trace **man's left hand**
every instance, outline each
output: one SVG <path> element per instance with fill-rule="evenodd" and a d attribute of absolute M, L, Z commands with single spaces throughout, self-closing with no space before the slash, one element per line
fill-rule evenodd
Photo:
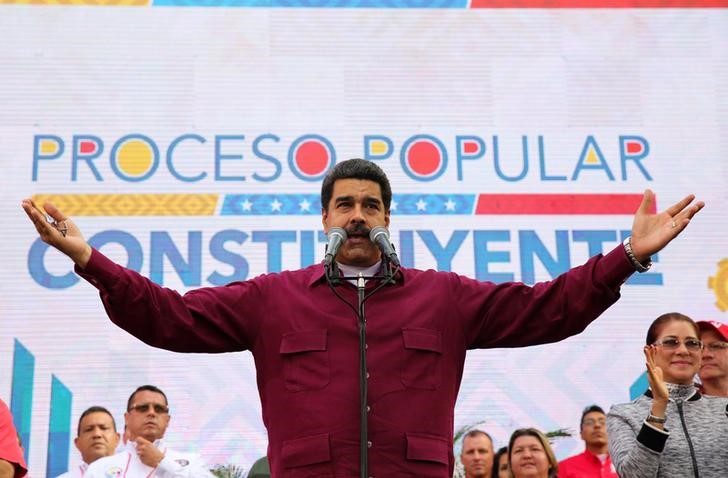
<path fill-rule="evenodd" d="M 660 251 L 686 228 L 695 214 L 703 208 L 705 204 L 701 201 L 691 204 L 696 196 L 690 195 L 658 214 L 651 214 L 650 210 L 655 200 L 654 193 L 648 188 L 644 194 L 642 202 L 635 215 L 632 228 L 631 243 L 632 251 L 639 263 L 644 263 L 654 254 Z"/>
<path fill-rule="evenodd" d="M 164 453 L 151 442 L 142 437 L 138 437 L 135 439 L 136 445 L 136 451 L 140 459 L 145 465 L 156 468 L 164 457 Z"/>

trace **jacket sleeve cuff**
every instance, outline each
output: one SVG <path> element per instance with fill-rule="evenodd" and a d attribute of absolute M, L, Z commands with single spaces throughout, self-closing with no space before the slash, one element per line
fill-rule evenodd
<path fill-rule="evenodd" d="M 623 245 L 620 244 L 604 256 L 597 266 L 597 270 L 604 283 L 615 290 L 619 289 L 624 282 L 636 271 L 627 255 Z"/>
<path fill-rule="evenodd" d="M 77 264 L 73 270 L 81 277 L 98 289 L 102 289 L 113 285 L 117 279 L 116 271 L 119 266 L 97 250 L 92 247 L 92 253 L 85 268 L 80 268 Z"/>
<path fill-rule="evenodd" d="M 661 430 L 652 426 L 648 422 L 644 421 L 641 429 L 637 436 L 637 441 L 655 452 L 661 453 L 664 449 L 666 442 L 669 437 L 669 430 Z"/>

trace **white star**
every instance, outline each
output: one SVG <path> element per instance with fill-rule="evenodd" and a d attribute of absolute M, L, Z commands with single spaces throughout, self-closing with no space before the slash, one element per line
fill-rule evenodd
<path fill-rule="evenodd" d="M 309 211 L 311 203 L 308 202 L 307 199 L 304 198 L 301 202 L 299 202 L 300 209 L 303 211 Z"/>
<path fill-rule="evenodd" d="M 397 202 L 393 199 L 392 198 L 390 205 L 390 211 L 395 211 L 397 208 Z"/>
<path fill-rule="evenodd" d="M 448 200 L 445 204 L 447 212 L 448 211 L 455 211 L 455 207 L 456 203 L 451 199 L 453 198 L 448 198 Z"/>
<path fill-rule="evenodd" d="M 252 206 L 253 204 L 246 198 L 242 205 L 244 211 L 250 211 L 252 210 Z"/>
<path fill-rule="evenodd" d="M 427 203 L 422 199 L 418 199 L 420 200 L 416 203 L 417 210 L 420 211 L 425 211 L 427 207 Z"/>
<path fill-rule="evenodd" d="M 271 207 L 272 211 L 280 211 L 281 209 L 282 203 L 277 200 L 277 198 L 276 197 L 272 203 L 271 202 Z"/>

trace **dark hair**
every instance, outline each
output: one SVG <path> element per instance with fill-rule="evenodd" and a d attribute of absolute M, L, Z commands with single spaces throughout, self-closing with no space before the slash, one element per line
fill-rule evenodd
<path fill-rule="evenodd" d="M 116 432 L 116 424 L 113 416 L 105 407 L 99 406 L 91 406 L 84 411 L 79 418 L 77 428 L 77 436 L 80 436 L 81 423 L 84 418 L 88 415 L 95 413 L 104 413 L 110 416 L 111 418 L 114 431 Z"/>
<path fill-rule="evenodd" d="M 685 315 L 677 312 L 670 312 L 660 316 L 652 322 L 647 332 L 646 339 L 646 344 L 649 345 L 653 344 L 656 340 L 662 329 L 665 324 L 672 321 L 682 321 L 691 325 L 696 333 L 696 337 L 700 337 L 700 331 L 698 326 L 692 319 Z"/>
<path fill-rule="evenodd" d="M 501 456 L 506 455 L 507 459 L 508 448 L 504 446 L 499 449 L 494 455 L 493 464 L 491 475 L 491 478 L 498 478 L 499 468 L 499 463 Z"/>
<path fill-rule="evenodd" d="M 584 423 L 584 419 L 587 414 L 595 412 L 601 413 L 602 415 L 606 415 L 603 409 L 594 403 L 593 405 L 587 406 L 582 412 L 580 424 L 583 428 Z"/>
<path fill-rule="evenodd" d="M 164 398 L 165 402 L 165 405 L 169 405 L 167 397 L 163 391 L 157 387 L 153 385 L 142 385 L 137 388 L 129 397 L 127 404 L 127 411 L 129 411 L 132 405 L 132 401 L 134 397 L 138 392 L 145 391 L 149 391 L 161 394 Z"/>
<path fill-rule="evenodd" d="M 323 210 L 328 210 L 328 206 L 333 194 L 334 183 L 338 180 L 343 179 L 358 179 L 369 180 L 378 183 L 380 187 L 385 210 L 387 213 L 390 209 L 392 195 L 390 183 L 384 171 L 377 165 L 370 161 L 358 158 L 353 158 L 337 164 L 328 172 L 323 181 L 321 191 L 321 205 Z"/>
<path fill-rule="evenodd" d="M 522 428 L 514 431 L 509 440 L 508 449 L 509 463 L 512 463 L 512 456 L 513 446 L 517 438 L 524 436 L 531 436 L 538 439 L 542 446 L 549 462 L 549 478 L 556 478 L 558 475 L 558 462 L 551 447 L 548 439 L 544 433 L 535 428 Z M 511 475 L 513 478 L 513 470 L 511 467 Z"/>

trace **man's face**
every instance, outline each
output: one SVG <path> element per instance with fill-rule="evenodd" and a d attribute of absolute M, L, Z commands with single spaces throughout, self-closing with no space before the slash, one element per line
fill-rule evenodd
<path fill-rule="evenodd" d="M 716 345 L 726 342 L 725 339 L 712 329 L 701 332 L 701 340 L 704 345 L 702 353 L 702 360 L 699 375 L 701 381 L 723 379 L 728 375 L 728 349 L 724 348 L 717 348 Z"/>
<path fill-rule="evenodd" d="M 152 391 L 144 390 L 136 393 L 132 398 L 130 410 L 125 413 L 125 422 L 129 439 L 132 440 L 140 436 L 151 442 L 163 437 L 169 423 L 170 417 L 166 401 L 163 395 Z"/>
<path fill-rule="evenodd" d="M 380 185 L 374 181 L 358 179 L 340 179 L 334 182 L 332 197 L 327 208 L 322 210 L 322 221 L 326 234 L 333 227 L 340 227 L 346 230 L 348 238 L 339 250 L 336 259 L 343 264 L 363 267 L 372 265 L 380 259 L 380 252 L 378 248 L 369 238 L 369 230 L 376 226 L 388 227 L 390 220 L 390 214 L 386 212 L 382 198 Z"/>
<path fill-rule="evenodd" d="M 78 436 L 74 441 L 75 445 L 81 454 L 84 462 L 89 464 L 101 457 L 110 456 L 114 454 L 119 441 L 119 434 L 115 431 L 112 417 L 106 413 L 102 412 L 94 412 L 84 416 L 79 424 L 79 431 Z"/>
<path fill-rule="evenodd" d="M 493 449 L 491 441 L 484 435 L 477 435 L 470 437 L 465 437 L 463 441 L 463 449 L 460 457 L 464 468 L 466 478 L 475 478 L 490 477 L 493 464 Z"/>
<path fill-rule="evenodd" d="M 597 411 L 596 411 L 585 414 L 581 427 L 581 437 L 588 446 L 597 447 L 601 447 L 607 444 L 606 415 Z"/>

